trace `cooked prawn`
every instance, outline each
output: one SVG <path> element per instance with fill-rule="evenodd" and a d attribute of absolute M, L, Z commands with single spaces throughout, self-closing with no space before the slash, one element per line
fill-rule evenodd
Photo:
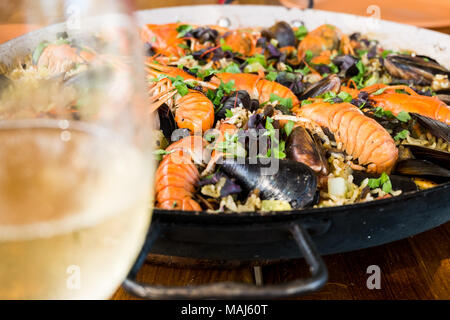
<path fill-rule="evenodd" d="M 178 209 L 188 211 L 200 211 L 201 207 L 192 197 L 195 190 L 195 185 L 198 181 L 199 177 L 199 173 L 197 168 L 194 163 L 194 159 L 199 156 L 199 152 L 201 153 L 206 143 L 200 136 L 190 136 L 174 143 L 165 150 L 172 153 L 170 153 L 164 157 L 157 170 L 155 182 L 157 207 L 164 209 Z"/>
<path fill-rule="evenodd" d="M 335 139 L 338 144 L 342 144 L 342 148 L 362 165 L 368 165 L 368 172 L 379 173 L 385 172 L 389 173 L 395 164 L 398 157 L 398 150 L 390 134 L 378 123 L 374 120 L 366 116 L 356 107 L 348 103 L 341 103 L 331 104 L 320 101 L 308 105 L 302 106 L 297 113 L 298 115 L 309 119 L 330 130 L 334 135 Z"/>
<path fill-rule="evenodd" d="M 272 94 L 284 99 L 290 98 L 294 107 L 299 106 L 299 100 L 290 89 L 276 82 L 264 79 L 257 75 L 240 73 L 236 74 L 232 73 L 219 73 L 213 78 L 211 82 L 218 86 L 220 85 L 221 81 L 227 83 L 233 80 L 236 90 L 246 90 L 253 99 L 258 99 L 260 103 L 264 103 L 270 100 Z"/>

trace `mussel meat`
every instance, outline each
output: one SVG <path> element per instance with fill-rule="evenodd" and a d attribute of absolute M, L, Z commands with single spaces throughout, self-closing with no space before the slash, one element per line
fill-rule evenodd
<path fill-rule="evenodd" d="M 384 66 L 391 75 L 400 79 L 411 80 L 414 84 L 419 85 L 427 86 L 432 84 L 433 80 L 436 75 L 445 75 L 450 76 L 450 72 L 436 61 L 428 57 L 423 56 L 397 55 L 389 55 L 384 60 Z"/>
<path fill-rule="evenodd" d="M 306 165 L 302 163 L 290 160 L 269 159 L 252 158 L 248 159 L 233 159 L 225 160 L 222 165 L 222 169 L 227 175 L 236 179 L 242 187 L 249 191 L 259 189 L 261 199 L 271 200 L 272 199 L 288 201 L 293 209 L 298 209 L 313 205 L 316 198 L 318 180 L 314 171 Z"/>
<path fill-rule="evenodd" d="M 304 128 L 300 126 L 294 128 L 289 137 L 286 144 L 286 153 L 288 158 L 292 160 L 306 164 L 317 173 L 321 175 L 327 175 L 329 171 L 329 166 L 322 147 L 316 139 Z"/>
<path fill-rule="evenodd" d="M 268 29 L 262 31 L 262 36 L 269 39 L 277 39 L 279 48 L 290 46 L 296 46 L 297 39 L 296 38 L 293 30 L 289 24 L 282 21 L 277 23 Z"/>
<path fill-rule="evenodd" d="M 319 96 L 327 92 L 331 92 L 338 93 L 341 86 L 341 82 L 338 76 L 334 74 L 332 74 L 321 80 L 309 86 L 303 93 L 300 98 L 302 100 Z"/>

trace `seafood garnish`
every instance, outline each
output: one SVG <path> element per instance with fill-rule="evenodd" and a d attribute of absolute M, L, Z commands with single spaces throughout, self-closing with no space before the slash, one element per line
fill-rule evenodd
<path fill-rule="evenodd" d="M 160 25 L 150 24 L 143 27 L 140 34 L 145 48 L 148 96 L 146 113 L 153 114 L 157 126 L 156 141 L 158 160 L 155 202 L 157 208 L 171 210 L 221 212 L 263 211 L 284 211 L 315 207 L 346 205 L 386 198 L 437 186 L 450 180 L 450 71 L 433 58 L 410 51 L 397 52 L 381 46 L 379 42 L 359 33 L 345 34 L 336 26 L 324 24 L 311 31 L 304 25 L 294 27 L 281 20 L 268 28 L 255 27 L 235 30 L 215 25 L 197 25 L 181 22 Z M 103 68 L 108 78 L 108 68 L 125 68 L 127 62 L 99 54 L 95 41 L 88 47 L 80 47 L 66 35 L 52 43 L 44 42 L 38 45 L 24 63 L 9 71 L 0 70 L 0 115 L 6 119 L 12 107 L 1 103 L 1 97 L 10 95 L 10 87 L 25 86 L 31 76 L 37 81 L 56 82 L 55 91 L 63 91 L 70 95 L 72 104 L 68 106 L 45 102 L 47 109 L 30 109 L 37 117 L 44 112 L 52 113 L 52 106 L 67 109 L 75 120 L 84 120 L 88 110 L 79 107 L 83 92 L 87 92 L 91 68 Z"/>

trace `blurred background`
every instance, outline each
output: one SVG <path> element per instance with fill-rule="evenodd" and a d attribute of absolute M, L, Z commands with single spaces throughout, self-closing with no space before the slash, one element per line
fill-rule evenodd
<path fill-rule="evenodd" d="M 141 10 L 162 7 L 186 5 L 217 4 L 229 3 L 238 4 L 252 4 L 283 5 L 289 7 L 293 7 L 306 8 L 312 1 L 315 9 L 349 13 L 364 16 L 372 16 L 431 29 L 442 32 L 450 33 L 450 0 L 238 0 L 234 1 L 228 0 L 124 0 L 137 10 Z M 25 26 L 22 24 L 24 20 L 23 6 L 25 2 L 27 7 L 31 11 L 33 6 L 44 5 L 51 5 L 52 0 L 43 0 L 39 1 L 33 0 L 17 0 L 13 1 L 7 0 L 0 0 L 0 25 L 1 23 L 0 41 L 5 41 L 32 29 L 36 27 L 32 25 Z M 73 1 L 85 1 L 83 0 L 68 0 L 68 2 Z M 60 19 L 56 16 L 54 23 Z"/>

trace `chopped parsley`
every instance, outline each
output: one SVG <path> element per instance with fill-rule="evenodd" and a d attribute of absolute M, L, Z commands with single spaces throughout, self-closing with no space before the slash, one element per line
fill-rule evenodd
<path fill-rule="evenodd" d="M 308 105 L 306 104 L 311 104 L 314 102 L 311 100 L 304 100 L 301 102 L 301 106 Z"/>
<path fill-rule="evenodd" d="M 158 161 L 162 160 L 163 156 L 173 153 L 176 150 L 168 151 L 162 149 L 158 149 L 153 152 L 153 153 L 156 157 Z"/>
<path fill-rule="evenodd" d="M 220 70 L 221 73 L 241 73 L 241 69 L 240 69 L 239 65 L 233 62 L 226 67 Z"/>
<path fill-rule="evenodd" d="M 292 99 L 290 98 L 283 98 L 275 94 L 271 93 L 270 98 L 270 102 L 277 102 L 281 105 L 288 108 L 288 109 L 292 109 L 293 105 Z"/>
<path fill-rule="evenodd" d="M 226 109 L 226 110 L 225 114 L 227 118 L 229 118 L 233 117 L 233 113 L 230 109 Z"/>
<path fill-rule="evenodd" d="M 294 33 L 295 37 L 300 41 L 304 39 L 304 38 L 308 33 L 308 32 L 307 28 L 303 25 L 299 27 L 298 28 Z"/>
<path fill-rule="evenodd" d="M 285 124 L 284 128 L 286 135 L 289 137 L 293 130 L 295 123 L 294 121 L 290 120 Z"/>
<path fill-rule="evenodd" d="M 309 63 L 312 59 L 314 55 L 312 51 L 311 50 L 307 50 L 305 53 L 305 58 L 306 62 L 308 62 Z"/>
<path fill-rule="evenodd" d="M 271 147 L 267 152 L 266 157 L 270 157 L 272 156 L 278 159 L 284 159 L 286 158 L 285 147 L 285 141 L 279 141 L 277 137 L 277 131 L 274 127 L 273 124 L 274 120 L 270 117 L 267 117 L 265 127 L 267 131 L 262 135 L 270 137 L 271 141 Z"/>
<path fill-rule="evenodd" d="M 387 193 L 391 193 L 392 191 L 392 185 L 391 181 L 389 177 L 386 173 L 382 173 L 382 175 L 377 179 L 369 179 L 368 185 L 371 189 L 382 188 L 383 192 Z"/>
<path fill-rule="evenodd" d="M 385 58 L 390 54 L 394 52 L 391 50 L 383 50 L 382 54 L 382 58 Z"/>
<path fill-rule="evenodd" d="M 267 67 L 267 63 L 264 55 L 258 54 L 255 55 L 247 59 L 246 62 L 250 65 L 256 63 L 258 63 L 265 68 Z"/>
<path fill-rule="evenodd" d="M 358 73 L 356 76 L 352 77 L 352 80 L 357 84 L 358 88 L 359 89 L 363 87 L 364 85 L 364 79 L 365 69 L 364 65 L 361 60 L 356 63 L 357 70 L 358 68 Z"/>
<path fill-rule="evenodd" d="M 177 27 L 176 30 L 178 32 L 178 36 L 176 37 L 180 38 L 184 37 L 187 33 L 193 29 L 194 28 L 190 25 L 181 25 Z"/>
<path fill-rule="evenodd" d="M 411 118 L 411 117 L 408 112 L 402 111 L 395 117 L 400 121 L 403 122 L 407 122 L 412 119 Z"/>
<path fill-rule="evenodd" d="M 374 112 L 374 115 L 380 118 L 386 117 L 387 118 L 393 118 L 395 117 L 391 111 L 387 110 L 385 110 L 381 107 L 377 107 Z"/>
<path fill-rule="evenodd" d="M 181 96 L 185 96 L 189 93 L 189 89 L 188 86 L 193 86 L 190 84 L 186 84 L 181 76 L 178 76 L 175 78 L 167 76 L 167 75 L 162 74 L 157 77 L 149 81 L 156 82 L 157 82 L 165 78 L 169 79 L 172 83 L 172 84 Z"/>
<path fill-rule="evenodd" d="M 300 69 L 296 69 L 295 72 L 298 72 L 304 74 L 302 75 L 306 75 L 311 72 L 310 68 L 306 65 L 305 64 L 304 68 Z"/>
<path fill-rule="evenodd" d="M 336 96 L 343 100 L 343 102 L 351 102 L 353 98 L 352 97 L 349 93 L 343 91 L 341 92 Z"/>
<path fill-rule="evenodd" d="M 410 133 L 407 129 L 403 130 L 397 134 L 394 138 L 395 141 L 406 139 L 409 135 Z"/>
<path fill-rule="evenodd" d="M 271 71 L 266 75 L 266 79 L 270 81 L 275 81 L 278 75 L 278 73 L 273 71 Z"/>
<path fill-rule="evenodd" d="M 213 103 L 219 109 L 215 109 L 217 113 L 222 107 L 221 102 L 224 96 L 228 95 L 232 92 L 236 90 L 234 80 L 231 81 L 227 83 L 225 83 L 221 82 L 220 86 L 215 90 L 213 90 L 209 89 L 207 92 L 207 96 Z"/>
<path fill-rule="evenodd" d="M 224 135 L 225 140 L 216 144 L 217 145 L 213 148 L 224 153 L 237 157 L 245 157 L 246 155 L 246 151 L 242 144 L 238 141 L 238 134 L 236 133 L 232 135 L 229 135 L 226 131 L 225 136 Z"/>

